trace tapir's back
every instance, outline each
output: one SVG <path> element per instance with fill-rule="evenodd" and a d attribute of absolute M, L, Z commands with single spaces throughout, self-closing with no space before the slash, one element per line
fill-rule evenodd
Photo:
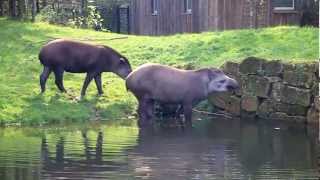
<path fill-rule="evenodd" d="M 198 76 L 193 71 L 181 70 L 167 66 L 163 65 L 155 64 L 145 64 L 138 68 L 128 75 L 126 82 L 127 89 L 133 92 L 134 94 L 139 96 L 144 95 L 148 96 L 153 99 L 171 102 L 176 101 L 180 101 L 184 99 L 194 87 L 199 87 L 198 83 L 201 83 Z"/>
<path fill-rule="evenodd" d="M 98 59 L 94 57 L 96 57 L 100 55 L 101 48 L 98 46 L 83 43 L 75 41 L 62 39 L 58 39 L 50 42 L 44 46 L 41 50 L 39 54 L 39 59 L 42 64 L 46 66 L 60 66 L 64 67 L 73 66 L 88 66 L 88 64 L 93 63 L 92 61 Z"/>

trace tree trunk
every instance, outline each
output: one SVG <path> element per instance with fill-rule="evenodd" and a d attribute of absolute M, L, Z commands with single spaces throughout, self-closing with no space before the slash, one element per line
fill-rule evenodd
<path fill-rule="evenodd" d="M 40 13 L 40 4 L 39 0 L 36 0 L 36 12 L 39 13 Z"/>
<path fill-rule="evenodd" d="M 81 16 L 84 16 L 85 18 L 87 11 L 87 0 L 81 0 Z"/>
<path fill-rule="evenodd" d="M 4 15 L 3 8 L 3 0 L 0 0 L 0 16 L 3 16 Z"/>
<path fill-rule="evenodd" d="M 47 0 L 42 0 L 42 8 L 46 7 L 47 5 Z"/>
<path fill-rule="evenodd" d="M 18 3 L 18 16 L 21 20 L 24 16 L 26 11 L 25 12 L 26 9 L 25 4 L 25 0 L 19 0 Z"/>
<path fill-rule="evenodd" d="M 9 0 L 9 16 L 12 17 L 16 17 L 16 0 Z"/>
<path fill-rule="evenodd" d="M 35 22 L 36 10 L 36 0 L 32 0 L 32 22 Z"/>

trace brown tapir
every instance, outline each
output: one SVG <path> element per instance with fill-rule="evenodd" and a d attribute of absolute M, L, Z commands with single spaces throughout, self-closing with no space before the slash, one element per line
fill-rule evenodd
<path fill-rule="evenodd" d="M 187 126 L 192 126 L 192 106 L 197 103 L 207 98 L 210 93 L 227 91 L 236 89 L 239 87 L 237 81 L 227 76 L 220 70 L 212 68 L 207 68 L 196 70 L 182 70 L 163 65 L 155 64 L 146 64 L 141 66 L 129 74 L 126 80 L 126 88 L 133 93 L 137 99 L 139 103 L 138 111 L 139 117 L 138 125 L 141 126 L 151 124 L 151 122 L 153 111 L 153 105 L 155 101 L 167 103 L 174 103 L 182 105 Z"/>
<path fill-rule="evenodd" d="M 62 39 L 57 39 L 59 40 L 54 40 L 45 45 L 40 51 L 39 56 L 40 61 L 44 67 L 40 79 L 41 93 L 45 92 L 45 85 L 48 77 L 53 70 L 55 77 L 55 83 L 60 91 L 65 92 L 66 91 L 63 85 L 63 75 L 64 71 L 74 73 L 87 73 L 82 89 L 81 93 L 81 97 L 85 95 L 87 87 L 92 79 L 94 78 L 99 94 L 104 94 L 101 85 L 101 72 L 112 72 L 125 79 L 132 70 L 129 62 L 126 58 L 116 51 L 109 47 L 97 45 L 93 45 L 75 41 Z"/>

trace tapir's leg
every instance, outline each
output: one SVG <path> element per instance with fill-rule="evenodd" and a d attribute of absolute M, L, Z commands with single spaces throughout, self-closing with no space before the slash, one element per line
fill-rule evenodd
<path fill-rule="evenodd" d="M 62 92 L 66 92 L 66 91 L 63 84 L 63 78 L 64 70 L 60 68 L 56 68 L 55 70 L 54 68 L 55 79 L 55 83 L 60 91 Z"/>
<path fill-rule="evenodd" d="M 146 106 L 146 111 L 148 120 L 151 121 L 153 119 L 154 115 L 153 116 L 154 110 L 154 101 L 149 99 L 148 101 L 147 99 Z"/>
<path fill-rule="evenodd" d="M 98 90 L 98 94 L 100 95 L 104 93 L 103 92 L 101 82 L 101 73 L 100 73 L 94 77 L 96 85 Z"/>
<path fill-rule="evenodd" d="M 45 88 L 47 79 L 52 71 L 49 67 L 45 66 L 44 66 L 42 74 L 40 75 L 40 79 L 41 93 L 44 93 L 45 92 Z"/>
<path fill-rule="evenodd" d="M 183 106 L 184 114 L 185 118 L 185 122 L 187 126 L 188 127 L 192 127 L 192 103 L 184 103 Z"/>
<path fill-rule="evenodd" d="M 151 120 L 149 116 L 150 111 L 149 107 L 150 109 L 150 100 L 149 100 L 145 98 L 141 98 L 140 100 L 139 98 L 138 116 L 139 114 L 138 126 L 141 127 L 147 126 L 151 125 Z"/>
<path fill-rule="evenodd" d="M 86 92 L 86 90 L 89 84 L 96 75 L 96 73 L 92 73 L 91 72 L 87 73 L 83 86 L 81 92 L 81 97 L 85 96 Z"/>

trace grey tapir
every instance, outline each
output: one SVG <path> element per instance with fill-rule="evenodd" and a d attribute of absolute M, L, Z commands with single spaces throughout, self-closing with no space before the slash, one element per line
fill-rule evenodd
<path fill-rule="evenodd" d="M 129 74 L 126 80 L 126 88 L 133 93 L 139 102 L 138 112 L 139 116 L 139 127 L 153 123 L 151 122 L 153 111 L 153 105 L 155 101 L 167 103 L 174 103 L 182 105 L 187 126 L 192 126 L 192 106 L 205 99 L 210 93 L 227 91 L 237 89 L 239 86 L 236 80 L 233 79 L 224 74 L 221 70 L 212 68 L 207 68 L 196 70 L 182 70 L 167 66 L 158 64 L 144 64 Z"/>
<path fill-rule="evenodd" d="M 109 47 L 97 45 L 93 45 L 75 41 L 62 39 L 57 39 L 59 40 L 54 40 L 45 45 L 41 50 L 39 54 L 39 59 L 42 65 L 44 66 L 42 74 L 40 75 L 40 79 L 41 93 L 45 92 L 45 85 L 48 77 L 53 70 L 55 77 L 55 83 L 60 91 L 65 92 L 66 91 L 63 85 L 63 75 L 64 71 L 74 73 L 87 73 L 81 92 L 81 96 L 85 95 L 87 87 L 92 79 L 95 79 L 95 81 L 99 94 L 104 94 L 101 85 L 101 72 L 112 72 L 125 79 L 132 70 L 129 62 L 126 58 L 116 51 Z"/>

